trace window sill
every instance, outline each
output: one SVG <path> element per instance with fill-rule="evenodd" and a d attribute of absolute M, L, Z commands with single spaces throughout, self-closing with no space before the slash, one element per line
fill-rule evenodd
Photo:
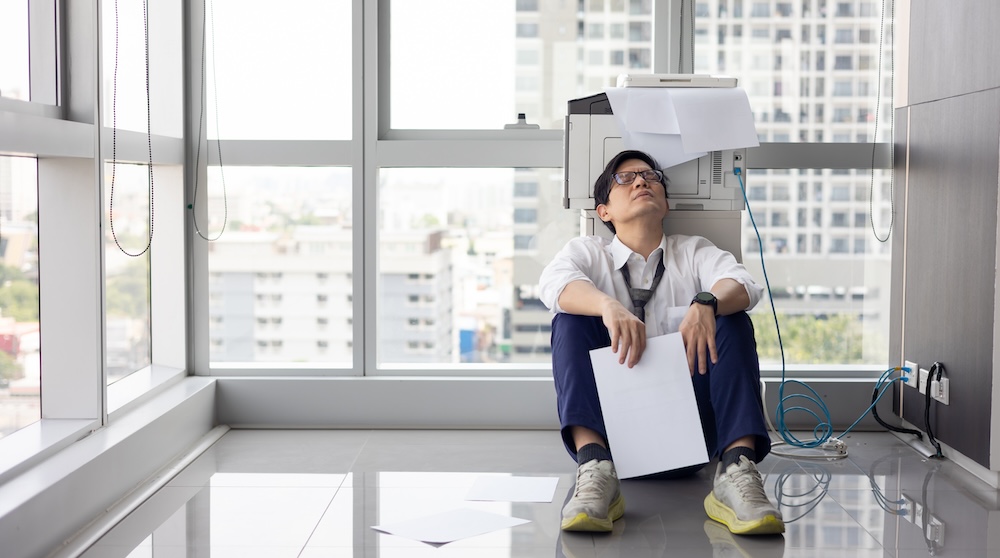
<path fill-rule="evenodd" d="M 178 382 L 187 376 L 186 372 L 182 369 L 154 364 L 139 370 L 110 384 L 107 389 L 107 403 L 109 422 L 139 405 Z"/>
<path fill-rule="evenodd" d="M 87 435 L 100 426 L 100 420 L 84 419 L 42 419 L 5 437 L 0 442 L 0 486 L 14 477 Z"/>

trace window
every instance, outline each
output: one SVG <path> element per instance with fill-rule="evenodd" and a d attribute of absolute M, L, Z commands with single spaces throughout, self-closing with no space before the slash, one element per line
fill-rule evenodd
<path fill-rule="evenodd" d="M 770 9 L 770 2 L 754 2 L 751 9 L 751 17 L 770 17 L 771 14 Z"/>
<path fill-rule="evenodd" d="M 0 275 L 0 380 L 0 438 L 39 420 L 41 415 L 40 404 L 41 371 L 38 275 L 38 237 L 37 164 L 34 158 L 0 156 Z"/>
<path fill-rule="evenodd" d="M 0 52 L 3 52 L 3 62 L 0 66 L 0 96 L 20 100 L 28 101 L 30 91 L 29 84 L 28 2 L 2 2 L 0 6 Z"/>
<path fill-rule="evenodd" d="M 351 75 L 352 22 L 350 17 L 351 7 L 349 0 L 287 0 L 279 10 L 265 0 L 246 2 L 213 2 L 208 17 L 214 15 L 215 25 L 209 24 L 208 44 L 206 78 L 208 89 L 206 119 L 209 138 L 248 139 L 351 140 L 352 110 L 352 81 L 343 77 Z M 129 56 L 141 57 L 144 51 L 141 43 L 129 50 Z M 119 3 L 119 7 L 130 5 L 141 13 L 141 3 Z M 261 110 L 272 105 L 279 98 L 281 110 Z M 142 27 L 140 18 L 133 29 L 141 36 Z M 113 13 L 113 2 L 105 2 L 104 9 Z M 323 71 L 317 71 L 316 61 L 321 59 Z M 112 50 L 104 47 L 105 57 Z"/>
<path fill-rule="evenodd" d="M 539 2 L 522 7 L 509 2 L 468 2 L 461 0 L 438 0 L 432 3 L 390 0 L 389 45 L 386 61 L 390 62 L 389 124 L 392 129 L 438 130 L 501 129 L 519 113 L 526 113 L 529 120 L 545 129 L 562 129 L 566 105 L 551 100 L 579 98 L 588 83 L 612 84 L 625 65 L 638 69 L 651 69 L 650 53 L 626 52 L 628 41 L 622 12 L 626 10 L 641 17 L 629 17 L 629 23 L 641 21 L 639 36 L 649 41 L 652 0 L 594 4 L 590 2 L 550 4 Z M 460 67 L 462 77 L 441 88 L 441 76 L 452 75 Z M 427 29 L 448 29 L 428 39 Z M 568 53 L 579 57 L 578 62 L 565 64 Z M 522 78 L 524 68 L 532 68 L 532 79 Z M 349 66 L 340 72 L 328 72 L 332 75 L 350 75 Z M 342 50 L 350 52 L 350 42 L 345 42 Z M 347 88 L 351 80 L 340 80 Z M 534 114 L 525 107 L 536 107 Z M 308 91 L 323 91 L 312 86 Z M 540 78 L 558 75 L 558 79 Z"/>
<path fill-rule="evenodd" d="M 633 69 L 649 69 L 651 66 L 651 50 L 647 48 L 641 49 L 633 49 L 629 49 L 629 67 Z"/>
<path fill-rule="evenodd" d="M 868 242 L 867 201 L 860 207 L 853 199 L 859 187 L 866 192 L 871 176 L 867 171 L 848 171 L 844 174 L 830 170 L 812 169 L 798 176 L 812 175 L 815 179 L 798 181 L 795 199 L 782 199 L 788 177 L 775 170 L 757 171 L 748 177 L 748 198 L 758 183 L 761 189 L 770 188 L 771 200 L 765 204 L 749 204 L 759 225 L 767 217 L 769 233 L 764 236 L 765 260 L 781 258 L 785 254 L 811 256 L 808 260 L 789 259 L 781 261 L 785 284 L 802 285 L 804 296 L 796 309 L 796 315 L 840 347 L 851 363 L 879 363 L 888 349 L 884 333 L 888 325 L 888 297 L 863 299 L 847 296 L 833 296 L 838 292 L 852 292 L 875 287 L 889 271 L 889 256 L 880 251 L 872 252 Z M 757 333 L 759 355 L 763 366 L 777 366 L 781 362 L 769 306 L 759 305 L 750 313 Z M 743 253 L 745 262 L 758 251 L 756 236 L 746 214 L 744 218 Z M 888 219 L 888 191 L 880 192 L 874 203 L 877 217 Z M 820 361 L 813 357 L 789 357 L 786 344 L 786 359 L 789 364 L 816 364 Z M 847 284 L 843 284 L 841 272 L 847 269 L 858 274 Z M 888 183 L 888 174 L 880 171 L 874 176 L 877 184 Z M 788 230 L 772 228 L 793 226 L 797 229 L 786 234 L 774 234 Z M 779 320 L 787 321 L 790 317 L 779 308 Z M 884 230 L 888 220 L 875 223 Z M 828 281 L 817 281 L 816 277 L 829 277 Z M 833 315 L 839 316 L 838 320 L 828 320 Z M 838 357 L 836 364 L 845 362 Z"/>
<path fill-rule="evenodd" d="M 352 249 L 351 174 L 349 169 L 321 167 L 210 167 L 209 174 L 207 210 L 208 223 L 199 225 L 206 237 L 216 239 L 209 243 L 208 265 L 215 283 L 224 282 L 226 288 L 220 291 L 221 302 L 210 307 L 210 315 L 224 318 L 227 328 L 210 328 L 212 336 L 223 341 L 222 346 L 210 348 L 210 360 L 217 363 L 276 361 L 317 362 L 319 355 L 309 338 L 316 325 L 327 326 L 326 339 L 336 341 L 353 338 L 353 329 L 328 322 L 332 311 L 351 313 L 351 304 L 330 304 L 330 296 L 346 297 L 351 294 Z M 255 331 L 239 326 L 264 311 L 279 324 L 284 335 L 296 340 L 277 352 L 257 353 L 253 351 Z M 330 350 L 320 359 L 337 367 L 349 366 L 353 359 L 351 353 Z M 316 308 L 327 308 L 322 317 L 316 317 Z M 281 191 L 280 199 L 274 197 L 275 190 Z M 223 178 L 226 195 L 223 199 Z"/>
<path fill-rule="evenodd" d="M 853 85 L 851 81 L 834 80 L 833 96 L 853 96 Z"/>
<path fill-rule="evenodd" d="M 537 223 L 537 209 L 531 208 L 514 208 L 514 223 Z"/>
<path fill-rule="evenodd" d="M 514 197 L 520 197 L 537 198 L 538 192 L 538 182 L 531 182 L 517 181 L 514 186 Z"/>
<path fill-rule="evenodd" d="M 632 15 L 648 15 L 652 14 L 652 0 L 629 0 L 629 13 Z"/>
<path fill-rule="evenodd" d="M 561 209 L 562 172 L 555 169 L 475 169 L 478 188 L 469 189 L 469 169 L 455 168 L 383 168 L 380 172 L 379 269 L 377 354 L 380 366 L 396 369 L 412 363 L 456 364 L 460 363 L 549 362 L 537 354 L 517 355 L 510 353 L 511 325 L 550 323 L 551 315 L 547 309 L 513 293 L 530 293 L 534 285 L 520 290 L 513 282 L 519 269 L 536 270 L 538 261 L 547 261 L 567 240 L 579 234 L 579 216 Z M 515 207 L 528 202 L 518 184 L 537 184 L 531 207 Z M 434 280 L 418 284 L 407 283 L 406 276 L 412 273 L 432 276 Z M 539 231 L 546 231 L 544 247 L 535 242 Z"/>
<path fill-rule="evenodd" d="M 835 38 L 834 42 L 838 44 L 847 44 L 854 43 L 854 39 L 853 30 L 849 29 L 837 29 L 835 33 Z"/>
<path fill-rule="evenodd" d="M 629 40 L 635 42 L 647 42 L 651 40 L 652 34 L 652 24 L 649 22 L 629 22 Z"/>
<path fill-rule="evenodd" d="M 105 263 L 106 359 L 108 382 L 112 383 L 151 364 L 150 281 L 150 183 L 151 178 L 149 165 L 113 164 L 105 165 L 105 218 L 107 222 L 105 229 Z"/>

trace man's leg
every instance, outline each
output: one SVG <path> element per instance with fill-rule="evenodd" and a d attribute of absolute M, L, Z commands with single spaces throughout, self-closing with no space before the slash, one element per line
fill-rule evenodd
<path fill-rule="evenodd" d="M 705 500 L 706 511 L 710 517 L 727 525 L 732 532 L 740 534 L 770 534 L 784 532 L 784 526 L 781 515 L 767 499 L 761 477 L 755 466 L 770 452 L 770 443 L 760 398 L 759 369 L 752 323 L 745 311 L 732 315 L 719 317 L 717 321 L 716 343 L 719 357 L 706 376 L 695 375 L 695 390 L 710 451 L 720 457 L 713 490 Z"/>
<path fill-rule="evenodd" d="M 551 337 L 553 372 L 562 437 L 567 450 L 578 462 L 576 486 L 572 497 L 563 508 L 562 530 L 611 531 L 612 522 L 624 514 L 624 501 L 606 440 L 606 433 L 589 353 L 592 349 L 610 346 L 610 338 L 601 318 L 559 313 L 553 319 Z"/>

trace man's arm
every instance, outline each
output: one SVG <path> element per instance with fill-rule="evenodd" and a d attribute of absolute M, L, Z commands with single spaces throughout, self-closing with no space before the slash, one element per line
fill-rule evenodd
<path fill-rule="evenodd" d="M 619 362 L 631 368 L 639 361 L 646 344 L 645 324 L 634 315 L 616 299 L 600 290 L 590 281 L 578 280 L 567 283 L 558 298 L 559 307 L 567 313 L 590 316 L 600 316 L 609 333 L 613 352 L 619 355 Z"/>
<path fill-rule="evenodd" d="M 726 278 L 718 281 L 712 286 L 711 291 L 718 298 L 718 311 L 719 315 L 727 315 L 746 310 L 750 303 L 750 298 L 744 285 L 731 278 Z"/>
<path fill-rule="evenodd" d="M 696 368 L 700 374 L 707 374 L 709 357 L 714 365 L 718 359 L 715 337 L 716 317 L 711 306 L 702 304 L 691 304 L 679 328 L 684 343 L 690 370 L 693 376 Z M 746 310 L 750 303 L 750 298 L 745 287 L 734 279 L 726 278 L 718 281 L 712 286 L 711 291 L 718 299 L 718 315 L 727 315 Z"/>

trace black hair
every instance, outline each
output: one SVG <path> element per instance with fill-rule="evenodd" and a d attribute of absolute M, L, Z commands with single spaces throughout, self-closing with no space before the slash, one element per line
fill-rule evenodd
<path fill-rule="evenodd" d="M 652 157 L 644 152 L 636 150 L 627 150 L 619 153 L 609 161 L 604 170 L 595 181 L 594 188 L 595 206 L 608 203 L 611 190 L 615 183 L 613 175 L 618 167 L 627 160 L 635 159 L 643 161 L 653 169 L 659 169 L 658 165 Z M 603 221 L 612 233 L 616 233 L 614 225 L 609 221 Z M 664 174 L 664 190 L 666 190 L 667 182 L 667 178 Z"/>

